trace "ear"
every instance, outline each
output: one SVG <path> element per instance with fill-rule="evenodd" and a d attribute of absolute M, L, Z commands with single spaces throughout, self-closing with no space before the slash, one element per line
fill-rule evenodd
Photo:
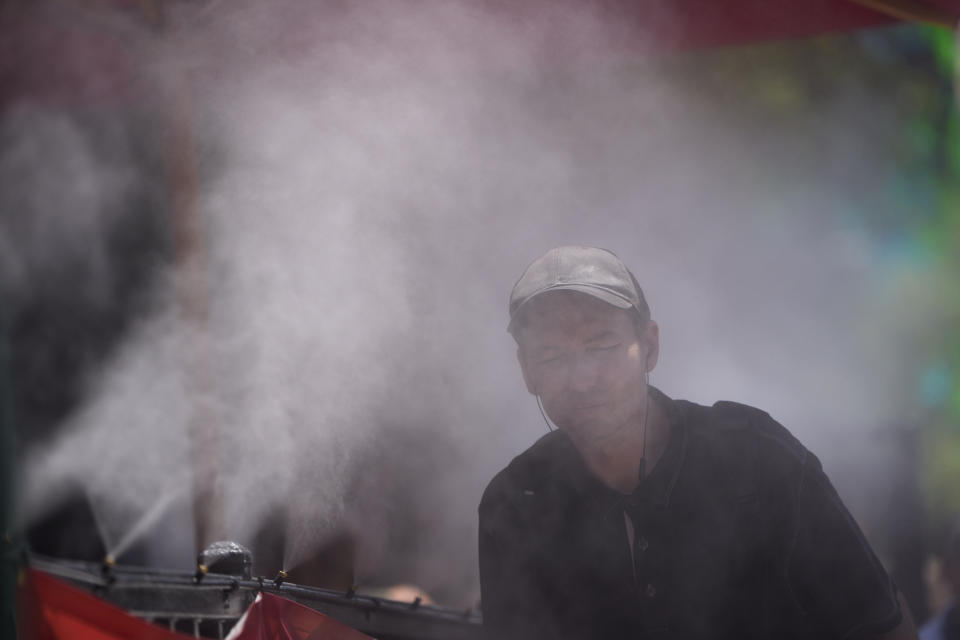
<path fill-rule="evenodd" d="M 659 327 L 655 321 L 649 320 L 641 338 L 641 343 L 644 348 L 646 356 L 645 366 L 648 373 L 654 369 L 658 361 L 659 353 Z"/>
<path fill-rule="evenodd" d="M 538 395 L 536 388 L 532 381 L 532 378 L 528 370 L 526 360 L 521 346 L 518 345 L 516 352 L 516 356 L 521 369 L 522 375 L 527 389 L 530 394 L 535 396 Z"/>

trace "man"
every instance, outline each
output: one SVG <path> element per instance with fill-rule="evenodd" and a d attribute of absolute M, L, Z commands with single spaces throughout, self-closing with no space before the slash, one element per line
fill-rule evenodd
<path fill-rule="evenodd" d="M 888 577 L 823 472 L 818 459 L 764 412 L 727 401 L 708 407 L 669 398 L 647 383 L 659 357 L 658 329 L 635 278 L 613 253 L 595 248 L 559 246 L 532 263 L 514 287 L 510 300 L 510 331 L 518 343 L 517 355 L 525 383 L 557 428 L 512 461 L 487 487 L 480 505 L 480 571 L 484 620 L 491 639 L 699 638 L 916 638 L 911 618 Z"/>

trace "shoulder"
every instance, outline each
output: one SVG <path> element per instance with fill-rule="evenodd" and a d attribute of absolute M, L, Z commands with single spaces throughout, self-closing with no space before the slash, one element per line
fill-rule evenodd
<path fill-rule="evenodd" d="M 737 402 L 719 401 L 709 407 L 677 399 L 674 403 L 687 431 L 691 447 L 713 457 L 725 458 L 734 465 L 754 463 L 761 475 L 770 479 L 780 477 L 784 479 L 795 478 L 809 466 L 819 467 L 819 461 L 789 430 L 761 409 Z"/>
<path fill-rule="evenodd" d="M 719 401 L 709 407 L 682 400 L 675 401 L 693 437 L 742 441 L 751 441 L 764 448 L 776 450 L 787 456 L 802 460 L 810 453 L 789 430 L 770 416 L 766 411 L 741 403 L 729 401 Z"/>

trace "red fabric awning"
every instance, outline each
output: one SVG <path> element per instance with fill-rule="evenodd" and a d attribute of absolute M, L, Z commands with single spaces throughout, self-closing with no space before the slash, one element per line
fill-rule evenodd
<path fill-rule="evenodd" d="M 22 640 L 186 640 L 191 637 L 174 632 L 129 615 L 125 611 L 49 575 L 35 569 L 23 569 L 18 577 L 17 602 L 17 639 Z"/>

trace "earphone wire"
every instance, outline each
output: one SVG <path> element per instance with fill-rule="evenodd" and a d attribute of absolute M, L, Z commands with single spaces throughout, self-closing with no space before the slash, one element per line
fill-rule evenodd
<path fill-rule="evenodd" d="M 548 432 L 552 432 L 554 429 L 551 425 L 545 413 L 540 396 L 536 395 L 537 406 L 538 406 L 540 413 L 543 418 L 548 430 Z"/>
<path fill-rule="evenodd" d="M 645 454 L 647 438 L 648 420 L 650 402 L 649 383 L 649 371 L 644 371 L 645 385 L 645 391 L 646 397 L 642 427 L 641 457 L 638 470 L 639 482 L 642 483 L 646 474 L 645 471 L 646 461 Z"/>

